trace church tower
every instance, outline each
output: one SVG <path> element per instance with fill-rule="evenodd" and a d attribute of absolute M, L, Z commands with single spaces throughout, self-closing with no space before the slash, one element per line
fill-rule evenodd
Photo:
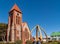
<path fill-rule="evenodd" d="M 21 31 L 22 19 L 22 13 L 16 4 L 12 7 L 12 8 L 9 13 L 9 19 L 8 23 L 7 36 L 7 41 L 12 41 L 13 42 L 17 40 L 21 40 Z"/>

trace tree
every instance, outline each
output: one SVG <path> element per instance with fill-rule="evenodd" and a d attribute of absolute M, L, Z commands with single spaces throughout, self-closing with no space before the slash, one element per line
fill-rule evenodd
<path fill-rule="evenodd" d="M 0 23 L 0 37 L 4 42 L 6 34 L 6 30 L 8 26 L 6 23 Z"/>

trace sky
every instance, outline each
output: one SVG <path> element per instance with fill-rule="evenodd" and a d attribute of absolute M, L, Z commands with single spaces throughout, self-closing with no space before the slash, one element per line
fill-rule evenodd
<path fill-rule="evenodd" d="M 52 32 L 59 32 L 60 30 L 60 1 L 58 0 L 0 0 L 0 23 L 8 23 L 8 18 L 10 9 L 12 8 L 15 3 L 16 3 L 18 7 L 19 7 L 22 12 L 22 17 L 23 21 L 22 19 L 23 22 L 27 22 L 28 25 L 29 27 L 31 31 L 33 27 L 37 25 L 40 25 L 43 29 L 44 27 L 44 29 L 49 36 Z"/>

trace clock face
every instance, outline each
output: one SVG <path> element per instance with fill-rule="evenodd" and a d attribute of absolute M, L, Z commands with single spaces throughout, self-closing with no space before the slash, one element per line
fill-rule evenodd
<path fill-rule="evenodd" d="M 21 14 L 19 13 L 17 13 L 17 16 L 21 17 Z"/>
<path fill-rule="evenodd" d="M 16 14 L 19 16 L 19 13 Z"/>
<path fill-rule="evenodd" d="M 15 11 L 16 16 L 22 17 L 21 16 L 21 14 L 20 13 Z"/>

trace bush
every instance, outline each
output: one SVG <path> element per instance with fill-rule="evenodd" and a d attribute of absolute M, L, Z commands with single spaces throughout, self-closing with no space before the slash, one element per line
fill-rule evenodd
<path fill-rule="evenodd" d="M 0 41 L 0 44 L 16 44 L 11 42 L 6 42 Z"/>
<path fill-rule="evenodd" d="M 60 42 L 57 43 L 60 44 Z"/>
<path fill-rule="evenodd" d="M 22 44 L 22 40 L 18 40 L 17 39 L 16 44 Z"/>
<path fill-rule="evenodd" d="M 28 40 L 27 39 L 26 44 L 32 44 L 34 43 L 30 40 Z"/>

